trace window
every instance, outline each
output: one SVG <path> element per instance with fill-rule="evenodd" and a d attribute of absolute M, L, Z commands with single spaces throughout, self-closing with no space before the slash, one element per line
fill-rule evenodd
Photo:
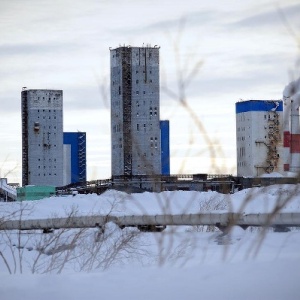
<path fill-rule="evenodd" d="M 137 124 L 137 131 L 139 131 L 139 124 Z"/>

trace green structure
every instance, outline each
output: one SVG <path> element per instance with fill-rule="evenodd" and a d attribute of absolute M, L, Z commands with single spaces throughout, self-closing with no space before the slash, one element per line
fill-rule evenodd
<path fill-rule="evenodd" d="M 17 188 L 17 201 L 36 200 L 38 200 L 52 196 L 56 194 L 56 191 L 54 186 L 24 186 L 26 187 Z"/>

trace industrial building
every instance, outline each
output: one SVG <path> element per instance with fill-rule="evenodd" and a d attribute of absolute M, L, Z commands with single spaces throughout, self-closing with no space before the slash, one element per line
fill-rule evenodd
<path fill-rule="evenodd" d="M 22 186 L 28 185 L 51 186 L 63 186 L 63 90 L 49 90 L 29 89 L 23 88 L 21 95 L 22 125 Z"/>
<path fill-rule="evenodd" d="M 150 46 L 138 47 L 123 46 L 110 50 L 111 76 L 111 127 L 112 177 L 119 176 L 152 175 L 158 175 L 162 173 L 161 152 L 160 108 L 159 67 L 159 48 Z"/>
<path fill-rule="evenodd" d="M 283 142 L 284 152 L 284 171 L 293 174 L 300 175 L 300 122 L 299 118 L 300 98 L 300 79 L 296 80 L 298 81 L 293 81 L 285 88 L 283 93 L 284 109 L 284 115 L 283 136 L 284 144 Z"/>
<path fill-rule="evenodd" d="M 17 193 L 16 188 L 17 184 L 8 184 L 7 179 L 8 178 L 0 178 L 0 201 L 5 201 L 3 202 L 11 201 L 15 201 L 17 197 Z"/>
<path fill-rule="evenodd" d="M 281 174 L 283 173 L 283 115 L 283 101 L 279 100 L 272 100 L 268 101 L 260 100 L 249 100 L 236 103 L 236 132 L 237 154 L 237 176 L 252 177 L 256 177 L 268 173 L 277 172 Z"/>
<path fill-rule="evenodd" d="M 64 185 L 67 185 L 71 183 L 85 182 L 87 180 L 86 175 L 86 132 L 63 132 L 64 156 Z"/>
<path fill-rule="evenodd" d="M 38 200 L 49 197 L 57 195 L 56 194 L 56 188 L 53 186 L 47 186 L 49 185 L 43 186 L 33 186 L 29 185 L 31 186 L 26 186 L 17 188 L 17 201 L 18 201 Z"/>

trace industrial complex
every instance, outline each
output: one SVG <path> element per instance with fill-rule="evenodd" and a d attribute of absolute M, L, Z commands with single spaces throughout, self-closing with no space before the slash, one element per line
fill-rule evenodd
<path fill-rule="evenodd" d="M 111 179 L 87 181 L 86 174 L 86 132 L 63 132 L 63 90 L 31 89 L 23 88 L 21 94 L 22 122 L 22 187 L 18 189 L 18 200 L 35 199 L 76 189 L 79 192 L 101 192 L 108 188 L 114 188 L 133 191 L 192 190 L 204 191 L 212 189 L 223 192 L 233 192 L 238 189 L 255 185 L 278 183 L 295 182 L 300 171 L 300 129 L 299 116 L 300 96 L 296 89 L 290 86 L 284 90 L 283 100 L 251 100 L 236 102 L 237 176 L 200 174 L 186 175 L 170 175 L 170 124 L 168 120 L 160 120 L 159 47 L 146 46 L 142 47 L 121 46 L 110 50 L 111 92 Z M 6 180 L 1 180 L 0 199 L 5 201 L 17 199 L 17 195 L 13 192 L 14 188 L 8 185 Z M 35 189 L 39 197 L 34 197 Z M 265 177 L 272 178 L 266 181 Z"/>

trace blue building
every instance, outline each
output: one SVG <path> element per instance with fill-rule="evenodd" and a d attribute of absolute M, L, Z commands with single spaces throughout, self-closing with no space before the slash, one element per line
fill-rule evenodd
<path fill-rule="evenodd" d="M 162 120 L 161 122 L 160 120 L 161 140 L 161 174 L 164 175 L 170 175 L 170 138 L 169 125 L 169 121 L 167 120 Z"/>
<path fill-rule="evenodd" d="M 64 185 L 72 183 L 82 182 L 86 181 L 86 132 L 63 132 L 64 156 Z"/>

